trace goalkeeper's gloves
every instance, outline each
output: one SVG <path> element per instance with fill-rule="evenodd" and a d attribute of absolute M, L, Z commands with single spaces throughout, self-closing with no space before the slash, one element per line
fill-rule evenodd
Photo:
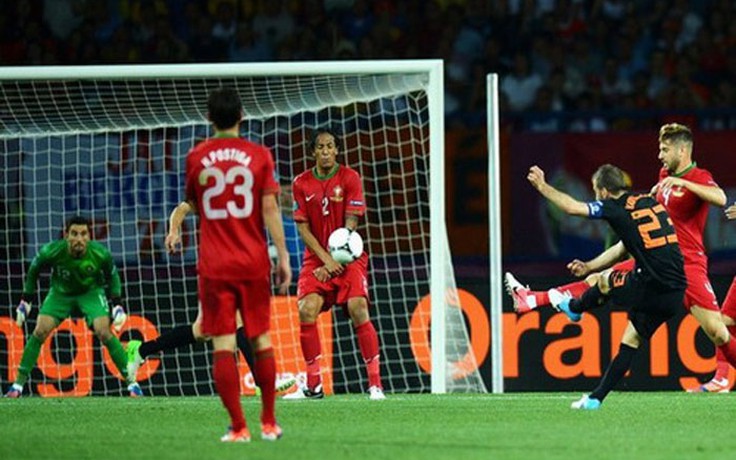
<path fill-rule="evenodd" d="M 22 327 L 24 323 L 30 314 L 32 306 L 32 303 L 25 300 L 26 299 L 22 296 L 18 306 L 16 309 L 16 324 L 20 327 Z"/>
<path fill-rule="evenodd" d="M 113 304 L 114 306 L 111 313 L 112 319 L 112 326 L 116 332 L 120 332 L 124 325 L 127 320 L 127 315 L 121 303 L 120 299 L 113 299 Z"/>

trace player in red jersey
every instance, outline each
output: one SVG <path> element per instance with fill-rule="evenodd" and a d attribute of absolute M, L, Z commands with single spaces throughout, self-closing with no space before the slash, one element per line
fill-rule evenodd
<path fill-rule="evenodd" d="M 346 265 L 342 265 L 334 260 L 326 248 L 329 235 L 342 226 L 354 231 L 365 211 L 365 204 L 361 179 L 358 173 L 349 167 L 338 164 L 336 158 L 339 152 L 340 142 L 336 134 L 328 129 L 318 129 L 313 134 L 308 148 L 316 160 L 315 167 L 300 174 L 293 180 L 293 191 L 295 204 L 294 218 L 299 232 L 306 246 L 303 263 L 299 276 L 297 292 L 300 324 L 300 338 L 302 351 L 307 367 L 307 384 L 305 388 L 286 396 L 290 399 L 299 397 L 320 398 L 324 396 L 322 385 L 320 365 L 321 349 L 316 321 L 320 312 L 329 310 L 334 304 L 346 308 L 354 326 L 362 356 L 367 368 L 370 399 L 375 400 L 385 399 L 380 376 L 378 336 L 369 316 L 367 273 L 368 256 L 365 252 L 359 259 Z"/>
<path fill-rule="evenodd" d="M 186 161 L 186 207 L 172 215 L 171 225 L 179 228 L 189 209 L 199 213 L 198 282 L 202 334 L 213 338 L 213 376 L 218 394 L 231 419 L 231 426 L 221 440 L 225 442 L 249 442 L 250 436 L 240 402 L 239 377 L 235 356 L 236 342 L 236 312 L 240 311 L 246 334 L 256 354 L 255 370 L 262 390 L 261 438 L 272 441 L 281 437 L 282 431 L 275 419 L 275 359 L 270 337 L 270 262 L 264 230 L 265 225 L 278 252 L 277 280 L 282 288 L 290 282 L 291 274 L 278 201 L 279 186 L 274 177 L 274 166 L 271 154 L 267 147 L 239 138 L 239 128 L 243 113 L 239 95 L 234 89 L 221 87 L 210 92 L 208 99 L 208 117 L 214 128 L 215 136 L 198 144 L 188 153 Z"/>
<path fill-rule="evenodd" d="M 727 391 L 730 387 L 728 380 L 728 364 L 736 365 L 736 340 L 732 339 L 734 329 L 729 330 L 722 319 L 719 306 L 707 275 L 708 262 L 703 241 L 703 236 L 709 205 L 724 206 L 726 202 L 726 195 L 713 179 L 709 171 L 699 168 L 692 159 L 693 140 L 691 130 L 686 126 L 674 123 L 661 126 L 659 137 L 659 158 L 663 163 L 658 184 L 653 189 L 658 201 L 664 205 L 671 217 L 677 232 L 685 262 L 685 268 L 688 284 L 685 300 L 685 307 L 695 317 L 706 334 L 716 346 L 717 370 L 713 380 L 691 391 L 700 392 L 716 392 Z"/>
<path fill-rule="evenodd" d="M 722 319 L 730 331 L 732 336 L 734 336 L 736 332 L 736 277 L 734 277 L 722 305 L 721 314 Z M 725 366 L 721 361 L 717 361 L 717 374 L 712 381 L 704 385 L 705 386 L 712 385 L 720 373 L 720 378 L 724 375 L 728 375 L 729 367 L 731 366 Z M 736 203 L 726 208 L 725 213 L 727 219 L 732 220 L 736 219 Z M 728 382 L 728 386 L 725 388 L 728 390 L 733 382 Z M 726 369 L 721 368 L 726 367 Z"/>

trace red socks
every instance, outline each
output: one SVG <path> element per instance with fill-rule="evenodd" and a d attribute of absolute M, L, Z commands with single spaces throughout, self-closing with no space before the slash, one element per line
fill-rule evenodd
<path fill-rule="evenodd" d="M 565 285 L 561 286 L 557 288 L 560 292 L 567 292 L 574 298 L 580 298 L 583 294 L 586 291 L 590 288 L 589 284 L 583 280 L 584 281 L 578 281 Z"/>
<path fill-rule="evenodd" d="M 362 356 L 366 365 L 369 383 L 369 386 L 377 386 L 382 388 L 380 374 L 379 350 L 378 337 L 372 322 L 369 320 L 355 327 L 355 330 Z"/>
<path fill-rule="evenodd" d="M 240 400 L 240 390 L 239 373 L 237 367 L 234 352 L 221 350 L 213 352 L 213 375 L 216 389 L 224 406 L 229 414 L 231 419 L 232 430 L 236 432 L 246 427 L 246 423 L 244 417 Z M 271 387 L 273 390 L 273 383 Z"/>
<path fill-rule="evenodd" d="M 319 333 L 316 323 L 300 323 L 300 339 L 302 352 L 307 366 L 307 387 L 314 390 L 321 382 L 321 372 L 320 368 L 321 348 L 319 337 Z"/>
<path fill-rule="evenodd" d="M 261 390 L 262 409 L 261 420 L 262 424 L 276 424 L 275 413 L 275 391 L 276 367 L 273 348 L 269 347 L 255 352 L 255 374 L 259 376 L 259 386 Z"/>
<path fill-rule="evenodd" d="M 583 280 L 556 287 L 557 290 L 563 293 L 567 292 L 574 298 L 580 298 L 585 291 L 590 288 L 589 284 Z M 541 306 L 551 305 L 549 300 L 548 291 L 529 291 L 529 295 L 534 297 L 534 308 Z"/>

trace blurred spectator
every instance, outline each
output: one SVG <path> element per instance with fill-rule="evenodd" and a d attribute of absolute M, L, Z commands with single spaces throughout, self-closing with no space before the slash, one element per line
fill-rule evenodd
<path fill-rule="evenodd" d="M 343 15 L 342 24 L 345 36 L 354 42 L 360 41 L 360 39 L 369 34 L 375 22 L 375 18 L 367 0 L 354 0 L 351 9 Z"/>
<path fill-rule="evenodd" d="M 537 74 L 531 72 L 527 56 L 522 53 L 517 53 L 514 59 L 513 72 L 507 75 L 502 79 L 500 90 L 505 94 L 508 99 L 510 109 L 516 111 L 523 111 L 530 107 L 536 97 L 536 93 L 543 83 L 542 78 Z"/>
<path fill-rule="evenodd" d="M 273 52 L 266 41 L 259 38 L 254 31 L 245 24 L 241 23 L 238 27 L 235 39 L 230 46 L 228 55 L 230 62 L 251 62 L 268 61 L 273 58 Z"/>
<path fill-rule="evenodd" d="M 214 40 L 226 47 L 230 45 L 235 36 L 237 27 L 234 6 L 228 2 L 222 2 L 218 4 L 214 22 L 211 33 Z"/>
<path fill-rule="evenodd" d="M 82 21 L 83 15 L 84 0 L 43 0 L 43 18 L 44 22 L 55 38 L 62 40 L 66 40 L 74 29 L 80 25 Z"/>
<path fill-rule="evenodd" d="M 277 47 L 294 33 L 295 24 L 293 18 L 286 8 L 283 0 L 268 0 L 261 3 L 261 8 L 254 16 L 252 22 L 252 27 L 254 31 L 261 39 L 265 40 L 270 47 L 275 48 Z"/>

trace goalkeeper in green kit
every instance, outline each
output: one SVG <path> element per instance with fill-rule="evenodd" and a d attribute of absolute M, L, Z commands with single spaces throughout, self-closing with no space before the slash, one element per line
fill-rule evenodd
<path fill-rule="evenodd" d="M 135 380 L 127 375 L 127 356 L 120 341 L 111 331 L 110 315 L 116 330 L 121 329 L 127 317 L 120 301 L 121 289 L 120 278 L 110 252 L 101 244 L 91 240 L 90 223 L 86 218 L 78 216 L 67 221 L 64 231 L 64 238 L 44 245 L 32 262 L 27 274 L 20 303 L 16 310 L 16 321 L 20 327 L 29 315 L 31 308 L 31 300 L 35 294 L 40 269 L 48 266 L 52 268 L 51 287 L 41 306 L 35 328 L 25 346 L 15 382 L 4 396 L 11 398 L 21 397 L 23 387 L 36 364 L 43 343 L 61 322 L 75 313 L 81 313 L 97 338 L 106 346 L 116 366 L 128 383 L 127 389 L 132 397 L 142 396 L 142 392 Z M 114 307 L 111 316 L 105 293 L 105 287 L 109 288 L 111 300 Z"/>

